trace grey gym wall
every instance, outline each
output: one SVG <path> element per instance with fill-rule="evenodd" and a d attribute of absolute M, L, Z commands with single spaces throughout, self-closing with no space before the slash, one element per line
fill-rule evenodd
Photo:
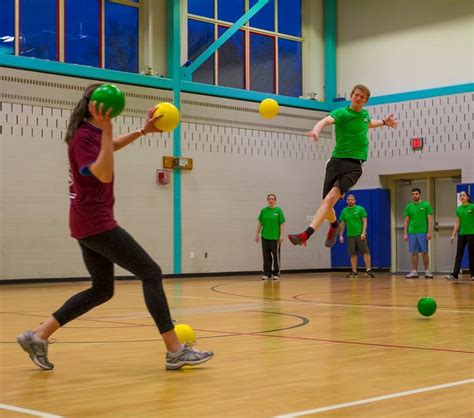
<path fill-rule="evenodd" d="M 68 218 L 69 211 L 67 147 L 62 140 L 71 110 L 82 95 L 83 89 L 93 81 L 11 69 L 1 68 L 0 149 L 1 175 L 0 181 L 1 205 L 1 279 L 75 277 L 89 276 L 82 262 L 80 250 L 75 240 L 69 237 Z M 154 174 L 156 169 L 161 167 L 162 156 L 172 154 L 171 136 L 165 133 L 162 137 L 152 136 L 140 139 L 126 149 L 116 154 L 116 206 L 115 213 L 120 225 L 125 227 L 163 267 L 164 271 L 171 272 L 173 262 L 172 243 L 172 187 L 158 187 L 155 183 Z M 142 126 L 142 117 L 147 109 L 158 102 L 171 100 L 170 92 L 154 90 L 132 86 L 120 85 L 127 95 L 126 110 L 115 121 L 115 134 L 127 133 Z M 117 268 L 116 274 L 129 274 Z"/>
<path fill-rule="evenodd" d="M 196 165 L 192 172 L 183 172 L 183 272 L 218 271 L 239 271 L 260 270 L 262 262 L 261 250 L 254 240 L 258 213 L 266 204 L 266 194 L 275 193 L 287 219 L 285 226 L 287 233 L 302 230 L 309 224 L 308 216 L 313 215 L 320 202 L 326 161 L 329 157 L 333 144 L 329 130 L 317 146 L 302 134 L 313 127 L 315 122 L 326 114 L 307 110 L 282 108 L 278 116 L 271 120 L 262 119 L 257 110 L 259 104 L 247 102 L 188 94 L 183 94 L 183 155 L 193 157 Z M 282 269 L 326 268 L 330 266 L 330 253 L 323 247 L 323 235 L 319 233 L 307 248 L 295 248 L 285 240 L 282 253 Z"/>
<path fill-rule="evenodd" d="M 361 189 L 381 187 L 379 176 L 406 173 L 420 173 L 434 171 L 461 169 L 463 182 L 474 182 L 474 93 L 459 94 L 383 105 L 367 106 L 372 118 L 382 118 L 389 114 L 393 114 L 399 121 L 398 129 L 381 128 L 371 129 L 368 161 L 364 165 L 364 173 L 356 187 Z M 410 146 L 410 139 L 416 137 L 422 137 L 425 145 L 421 151 L 413 151 Z"/>
<path fill-rule="evenodd" d="M 183 155 L 193 157 L 195 169 L 182 175 L 183 243 L 183 272 L 248 271 L 261 269 L 260 247 L 253 241 L 258 212 L 266 203 L 266 193 L 274 192 L 287 217 L 286 231 L 298 231 L 305 227 L 319 203 L 325 162 L 329 155 L 333 144 L 330 131 L 319 145 L 312 145 L 310 140 L 302 136 L 324 113 L 305 110 L 281 108 L 280 115 L 271 121 L 263 119 L 258 115 L 256 103 L 184 94 L 182 142 Z M 68 220 L 68 172 L 67 149 L 62 139 L 71 110 L 90 81 L 75 78 L 3 68 L 0 72 L 1 82 L 0 139 L 1 149 L 1 213 L 2 279 L 73 277 L 87 276 L 77 243 L 69 237 Z M 172 183 L 162 187 L 155 184 L 155 170 L 162 167 L 162 155 L 172 155 L 172 135 L 164 134 L 140 139 L 116 155 L 116 216 L 120 224 L 128 230 L 158 262 L 166 273 L 173 273 L 173 200 Z M 171 100 L 170 92 L 131 86 L 121 85 L 127 96 L 126 111 L 115 120 L 115 133 L 120 134 L 139 128 L 146 110 L 157 102 Z M 295 248 L 283 243 L 282 268 L 325 268 L 330 266 L 329 253 L 322 246 L 322 236 L 318 236 L 308 248 Z M 117 268 L 117 275 L 128 274 Z"/>

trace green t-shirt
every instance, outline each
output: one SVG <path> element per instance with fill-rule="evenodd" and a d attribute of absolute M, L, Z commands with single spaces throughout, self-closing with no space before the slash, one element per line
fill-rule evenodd
<path fill-rule="evenodd" d="M 404 211 L 404 217 L 409 216 L 408 234 L 424 234 L 428 233 L 428 215 L 433 215 L 433 210 L 431 206 L 428 202 L 424 201 L 420 201 L 417 203 L 413 202 L 407 205 Z"/>
<path fill-rule="evenodd" d="M 273 208 L 265 207 L 260 212 L 258 219 L 262 225 L 261 236 L 268 240 L 278 240 L 280 237 L 280 225 L 286 221 L 282 210 L 278 207 Z"/>
<path fill-rule="evenodd" d="M 329 115 L 335 120 L 336 132 L 336 145 L 331 157 L 340 158 L 349 158 L 363 160 L 367 160 L 368 152 L 368 131 L 371 118 L 367 110 L 363 109 L 359 112 L 353 110 L 349 107 L 340 108 L 333 110 Z"/>
<path fill-rule="evenodd" d="M 360 236 L 362 232 L 363 228 L 363 218 L 367 217 L 366 209 L 361 206 L 355 205 L 351 208 L 347 206 L 347 207 L 343 209 L 340 215 L 340 220 L 346 224 L 347 228 L 347 236 L 349 237 Z"/>
<path fill-rule="evenodd" d="M 460 235 L 469 235 L 474 234 L 474 203 L 469 203 L 465 206 L 461 205 L 456 208 L 456 215 L 459 219 L 460 223 Z"/>

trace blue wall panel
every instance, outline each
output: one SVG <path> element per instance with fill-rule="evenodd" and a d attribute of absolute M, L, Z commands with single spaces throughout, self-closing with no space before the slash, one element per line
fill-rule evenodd
<path fill-rule="evenodd" d="M 368 217 L 367 237 L 371 256 L 371 264 L 374 269 L 385 268 L 390 268 L 391 261 L 390 218 L 390 195 L 389 190 L 382 189 L 353 190 L 347 194 L 354 194 L 357 205 L 363 206 L 366 210 Z M 347 253 L 347 238 L 345 233 L 345 242 L 341 245 L 338 240 L 336 244 L 331 250 L 331 266 L 335 268 L 345 267 L 350 268 L 350 259 Z M 345 199 L 340 201 L 336 204 L 335 208 L 338 219 L 342 210 L 346 205 Z M 358 261 L 359 268 L 364 266 L 363 258 L 359 254 Z"/>

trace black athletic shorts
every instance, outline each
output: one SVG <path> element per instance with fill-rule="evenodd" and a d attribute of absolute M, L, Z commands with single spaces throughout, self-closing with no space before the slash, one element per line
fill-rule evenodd
<path fill-rule="evenodd" d="M 341 198 L 349 189 L 355 185 L 362 174 L 362 165 L 363 161 L 349 158 L 336 158 L 332 157 L 328 162 L 326 166 L 326 171 L 323 189 L 323 200 L 333 187 L 338 187 L 341 191 Z"/>

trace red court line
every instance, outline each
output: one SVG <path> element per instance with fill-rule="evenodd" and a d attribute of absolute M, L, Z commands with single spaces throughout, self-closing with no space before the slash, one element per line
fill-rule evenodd
<path fill-rule="evenodd" d="M 469 351 L 452 349 L 434 348 L 400 345 L 373 343 L 369 343 L 353 341 L 325 339 L 318 338 L 304 337 L 291 336 L 275 335 L 256 332 L 251 332 L 245 333 L 226 331 L 219 331 L 195 328 L 196 331 L 215 333 L 238 336 L 251 336 L 268 337 L 288 339 L 313 341 L 326 342 L 330 343 L 345 344 L 368 346 L 405 349 L 410 349 L 431 351 L 444 352 L 449 352 L 470 354 L 474 354 L 474 351 Z M 102 322 L 138 326 L 136 327 L 145 326 L 153 326 L 155 325 L 138 324 L 112 321 L 90 320 L 78 318 L 77 320 L 97 322 Z M 45 317 L 43 315 L 37 315 L 17 313 L 7 312 L 0 312 L 0 313 L 20 315 Z"/>
<path fill-rule="evenodd" d="M 451 349 L 435 348 L 400 345 L 391 344 L 371 343 L 359 342 L 355 341 L 339 340 L 326 339 L 306 337 L 288 336 L 265 334 L 257 332 L 244 333 L 240 333 L 227 331 L 216 331 L 212 330 L 196 329 L 196 330 L 204 332 L 208 332 L 221 333 L 228 335 L 233 335 L 238 336 L 242 335 L 247 336 L 255 336 L 279 338 L 288 339 L 303 340 L 324 342 L 341 344 L 345 344 L 369 346 L 392 348 L 407 349 L 421 350 L 443 352 L 450 352 L 470 354 L 474 354 L 474 351 L 470 351 Z"/>
<path fill-rule="evenodd" d="M 384 304 L 362 303 L 347 303 L 346 301 L 340 302 L 321 301 L 315 300 L 302 299 L 301 297 L 313 295 L 318 295 L 318 293 L 309 293 L 307 294 L 300 294 L 292 296 L 292 300 L 293 299 L 304 302 L 311 303 L 318 303 L 330 305 L 334 304 L 335 305 L 348 305 L 348 307 L 355 306 L 359 306 L 363 307 L 368 306 L 368 307 L 372 306 L 377 307 L 392 307 L 411 308 L 415 309 L 417 307 L 413 305 L 402 305 Z M 460 311 L 460 314 L 464 310 L 470 311 L 471 307 L 444 306 L 438 310 L 442 311 L 444 309 L 455 309 Z"/>

